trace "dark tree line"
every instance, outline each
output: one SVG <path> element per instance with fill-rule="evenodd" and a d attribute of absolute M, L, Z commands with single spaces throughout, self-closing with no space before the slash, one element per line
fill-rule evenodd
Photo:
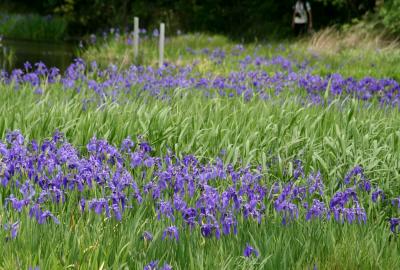
<path fill-rule="evenodd" d="M 167 22 L 169 32 L 179 29 L 183 31 L 205 31 L 223 33 L 233 36 L 250 37 L 264 37 L 280 35 L 284 35 L 290 32 L 290 22 L 292 14 L 292 6 L 296 0 L 179 0 L 3 0 L 12 2 L 14 7 L 24 7 L 29 10 L 43 14 L 56 14 L 64 16 L 68 19 L 70 32 L 78 34 L 91 32 L 111 26 L 131 26 L 133 16 L 139 16 L 141 20 L 141 25 L 151 30 L 161 21 Z M 377 7 L 384 5 L 383 0 L 310 0 L 314 15 L 314 24 L 316 28 L 327 25 L 347 22 L 353 18 L 362 16 L 366 13 L 376 11 Z M 385 2 L 399 2 L 400 0 L 388 0 Z"/>

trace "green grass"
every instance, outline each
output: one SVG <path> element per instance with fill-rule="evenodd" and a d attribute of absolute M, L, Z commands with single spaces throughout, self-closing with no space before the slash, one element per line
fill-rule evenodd
<path fill-rule="evenodd" d="M 82 111 L 82 101 L 84 94 L 65 92 L 56 85 L 46 90 L 44 97 L 34 94 L 29 86 L 17 91 L 3 86 L 0 109 L 0 135 L 3 139 L 7 130 L 20 129 L 29 139 L 34 138 L 38 139 L 50 137 L 56 129 L 63 131 L 74 145 L 84 147 L 94 135 L 108 140 L 114 144 L 118 144 L 129 135 L 134 136 L 142 134 L 161 154 L 168 148 L 179 154 L 185 153 L 207 158 L 217 157 L 221 150 L 226 150 L 225 161 L 229 163 L 255 164 L 264 163 L 268 159 L 279 156 L 282 169 L 290 161 L 297 157 L 305 161 L 307 170 L 320 169 L 323 174 L 334 179 L 341 177 L 356 164 L 363 164 L 372 179 L 378 183 L 385 183 L 390 191 L 399 192 L 399 165 L 396 158 L 400 153 L 400 123 L 398 119 L 400 112 L 395 109 L 380 109 L 376 104 L 362 109 L 364 102 L 352 100 L 336 100 L 328 107 L 312 105 L 302 106 L 291 93 L 265 102 L 256 98 L 249 103 L 240 98 L 231 99 L 217 98 L 211 100 L 200 94 L 190 94 L 183 97 L 178 93 L 168 102 L 152 98 L 136 98 L 133 93 L 127 104 L 108 103 L 99 108 L 91 107 Z M 11 108 L 8 104 L 15 104 Z"/>
<path fill-rule="evenodd" d="M 383 109 L 376 104 L 342 98 L 334 100 L 329 106 L 301 105 L 299 94 L 289 93 L 264 101 L 256 98 L 247 103 L 241 98 L 207 98 L 198 93 L 183 94 L 186 89 L 177 89 L 169 102 L 147 97 L 135 98 L 136 87 L 126 97 L 127 103 L 106 102 L 102 107 L 90 106 L 83 111 L 82 100 L 88 95 L 84 88 L 80 94 L 63 90 L 60 84 L 43 86 L 44 96 L 36 95 L 31 87 L 23 86 L 16 92 L 12 87 L 0 84 L 0 138 L 4 138 L 7 130 L 20 129 L 27 139 L 46 139 L 57 129 L 64 132 L 71 143 L 85 152 L 85 145 L 95 135 L 117 145 L 128 135 L 135 136 L 142 133 L 158 154 L 165 153 L 168 148 L 179 155 L 194 154 L 205 162 L 218 156 L 222 149 L 227 151 L 222 160 L 239 166 L 245 164 L 255 165 L 275 161 L 264 178 L 269 183 L 279 179 L 286 180 L 285 172 L 293 168 L 292 161 L 296 158 L 303 160 L 306 171 L 320 170 L 330 195 L 337 190 L 337 180 L 342 179 L 347 171 L 357 164 L 361 164 L 373 184 L 379 184 L 391 198 L 400 194 L 400 144 L 400 111 L 391 108 Z M 125 212 L 122 222 L 104 219 L 92 213 L 81 214 L 77 206 L 79 199 L 72 195 L 67 203 L 50 209 L 60 219 L 61 225 L 52 224 L 39 225 L 28 217 L 27 211 L 20 214 L 8 212 L 3 207 L 5 191 L 0 199 L 0 222 L 20 220 L 20 233 L 14 241 L 5 241 L 6 233 L 0 229 L 0 269 L 25 269 L 39 265 L 43 269 L 141 269 L 152 260 L 169 263 L 176 269 L 313 269 L 314 265 L 319 269 L 396 269 L 400 267 L 400 242 L 389 230 L 385 211 L 378 205 L 365 206 L 369 219 L 365 225 L 352 225 L 323 221 L 305 222 L 304 218 L 283 227 L 277 215 L 269 214 L 261 224 L 239 220 L 238 235 L 225 237 L 220 240 L 202 238 L 198 230 L 180 230 L 181 238 L 178 243 L 161 240 L 162 230 L 171 224 L 164 221 L 156 222 L 155 206 L 146 204 Z M 334 57 L 315 58 L 299 50 L 303 44 L 289 45 L 290 50 L 282 53 L 294 57 L 311 59 L 316 73 L 330 72 L 325 63 L 331 63 L 332 70 L 341 71 L 350 76 L 391 76 L 389 65 L 375 71 L 367 68 L 369 60 L 385 62 L 380 55 L 365 55 L 358 69 L 351 69 L 345 54 Z M 185 48 L 220 47 L 231 49 L 234 45 L 221 37 L 213 37 L 210 42 L 206 36 L 184 36 L 169 41 L 175 45 L 166 48 L 167 59 L 180 59 L 180 64 L 190 63 L 195 58 L 186 52 Z M 117 62 L 122 59 L 127 47 L 120 46 L 92 49 L 84 55 L 88 59 L 108 62 L 113 59 Z M 228 57 L 221 65 L 215 65 L 202 55 L 199 59 L 199 72 L 225 73 L 237 67 Z M 249 259 L 242 257 L 245 243 L 250 243 L 260 251 L 260 259 Z M 261 47 L 257 53 L 266 56 L 280 55 L 279 44 Z M 154 44 L 146 49 L 142 58 L 145 64 L 155 64 L 156 54 Z M 140 238 L 145 230 L 153 231 L 155 238 L 150 244 Z M 247 52 L 252 52 L 257 45 L 246 46 Z M 392 216 L 399 215 L 393 210 Z"/>
<path fill-rule="evenodd" d="M 269 220 L 260 224 L 240 221 L 242 228 L 236 236 L 224 237 L 220 240 L 204 239 L 198 231 L 181 230 L 179 243 L 161 240 L 162 231 L 167 224 L 151 222 L 157 217 L 151 209 L 138 208 L 125 215 L 121 223 L 89 215 L 79 215 L 74 204 L 59 210 L 70 215 L 64 215 L 60 225 L 49 224 L 39 225 L 27 218 L 27 213 L 23 214 L 21 220 L 21 230 L 17 240 L 9 242 L 2 241 L 3 250 L 0 262 L 4 269 L 16 268 L 25 269 L 29 266 L 40 265 L 42 269 L 66 268 L 79 269 L 121 268 L 140 269 L 153 259 L 169 263 L 176 269 L 261 269 L 310 269 L 315 265 L 320 269 L 395 269 L 399 266 L 398 250 L 399 242 L 388 235 L 386 225 L 343 225 L 330 222 L 326 223 L 317 221 L 309 223 L 300 222 L 284 227 L 278 222 Z M 259 259 L 248 259 L 243 257 L 243 247 L 249 242 L 259 250 L 261 255 Z M 154 234 L 154 240 L 148 244 L 141 239 L 143 231 L 151 229 Z"/>
<path fill-rule="evenodd" d="M 212 36 L 198 33 L 179 36 L 167 37 L 165 45 L 165 62 L 181 65 L 192 64 L 195 59 L 198 63 L 199 70 L 204 72 L 212 70 L 214 74 L 224 74 L 237 67 L 238 59 L 242 60 L 248 55 L 253 57 L 260 56 L 268 58 L 272 58 L 279 55 L 296 61 L 300 64 L 306 61 L 312 68 L 311 73 L 325 76 L 336 72 L 346 77 L 362 78 L 369 76 L 380 78 L 392 78 L 400 80 L 400 48 L 385 49 L 380 47 L 364 49 L 344 48 L 334 54 L 330 53 L 329 48 L 325 51 L 321 49 L 317 50 L 313 47 L 309 39 L 304 39 L 296 42 L 292 41 L 273 41 L 269 43 L 253 43 L 243 44 L 245 50 L 238 53 L 238 57 L 233 57 L 229 54 L 234 51 L 237 44 L 223 36 L 217 35 Z M 123 36 L 117 40 L 111 39 L 105 42 L 99 42 L 96 46 L 92 46 L 79 54 L 89 62 L 96 61 L 103 67 L 107 66 L 111 63 L 124 67 L 130 66 L 134 61 L 133 45 L 127 45 L 127 37 Z M 157 66 L 158 61 L 158 38 L 150 37 L 141 37 L 139 47 L 139 57 L 136 64 Z M 202 54 L 193 55 L 188 52 L 188 48 L 199 51 L 207 47 L 211 52 L 216 49 L 223 49 L 226 53 L 226 58 L 218 65 L 214 64 L 208 55 Z M 270 70 L 276 72 L 276 66 Z"/>

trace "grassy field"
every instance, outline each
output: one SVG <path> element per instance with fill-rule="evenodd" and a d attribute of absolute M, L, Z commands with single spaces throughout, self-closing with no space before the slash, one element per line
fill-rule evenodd
<path fill-rule="evenodd" d="M 0 179 L 0 222 L 4 229 L 0 230 L 0 269 L 15 269 L 142 269 L 157 260 L 159 266 L 145 269 L 177 269 L 396 269 L 400 267 L 398 228 L 390 229 L 390 219 L 399 217 L 400 170 L 399 157 L 400 122 L 396 83 L 383 78 L 398 78 L 400 53 L 396 50 L 368 51 L 347 49 L 335 55 L 322 54 L 310 49 L 306 40 L 276 44 L 255 44 L 237 45 L 220 36 L 184 35 L 168 40 L 166 50 L 167 67 L 157 71 L 156 41 L 150 37 L 142 42 L 139 62 L 144 68 L 131 67 L 132 49 L 127 36 L 91 47 L 81 55 L 88 64 L 77 62 L 61 77 L 54 71 L 39 70 L 0 77 Z M 243 253 L 247 243 L 258 252 L 258 256 Z M 187 217 L 189 207 L 197 211 L 194 221 Z M 128 135 L 135 143 L 135 147 L 125 148 Z M 311 207 L 317 201 L 326 205 L 318 211 Z M 58 130 L 66 135 L 64 140 L 52 135 Z M 104 198 L 111 214 L 99 206 Z M 351 170 L 362 167 L 348 182 Z M 329 74 L 340 74 L 343 79 L 331 78 Z M 386 195 L 374 200 L 380 190 Z M 178 229 L 178 240 L 170 227 Z M 34 138 L 39 145 L 38 149 L 30 142 Z M 228 192 L 234 193 L 225 206 Z M 92 175 L 85 177 L 89 166 Z M 149 231 L 153 237 L 143 237 Z M 153 150 L 146 149 L 147 141 Z M 142 160 L 133 166 L 137 157 Z M 318 184 L 319 192 L 312 190 Z M 54 217 L 45 214 L 47 209 Z M 95 141 L 94 136 L 105 141 Z M 333 202 L 340 197 L 340 204 Z"/>
<path fill-rule="evenodd" d="M 326 75 L 338 73 L 346 77 L 362 78 L 368 76 L 380 78 L 388 77 L 398 79 L 400 71 L 398 63 L 400 59 L 400 52 L 397 43 L 386 43 L 377 41 L 373 38 L 367 38 L 363 36 L 352 36 L 345 38 L 349 42 L 358 38 L 360 42 L 352 43 L 352 47 L 343 42 L 340 37 L 331 34 L 331 31 L 322 32 L 311 39 L 273 41 L 269 43 L 259 43 L 239 44 L 230 40 L 223 36 L 198 34 L 181 35 L 166 39 L 165 58 L 168 63 L 179 65 L 192 64 L 195 60 L 204 71 L 211 71 L 218 74 L 232 71 L 237 66 L 239 57 L 243 58 L 248 55 L 252 57 L 259 56 L 271 59 L 280 56 L 292 61 L 294 65 L 305 66 L 310 65 L 314 74 Z M 103 66 L 107 66 L 111 63 L 125 67 L 131 66 L 133 59 L 133 36 L 129 35 L 122 36 L 108 35 L 104 43 L 99 36 L 95 45 L 82 52 L 82 57 L 89 62 L 94 61 Z M 135 64 L 156 65 L 158 60 L 158 37 L 145 35 L 141 37 L 139 56 Z M 217 58 L 220 51 L 228 52 L 216 68 L 212 57 Z M 275 72 L 277 68 L 272 68 L 270 72 Z M 353 44 L 359 44 L 358 48 Z"/>

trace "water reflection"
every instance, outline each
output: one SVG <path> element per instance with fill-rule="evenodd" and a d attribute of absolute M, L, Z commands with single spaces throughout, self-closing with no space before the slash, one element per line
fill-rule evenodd
<path fill-rule="evenodd" d="M 72 43 L 62 42 L 53 43 L 32 41 L 28 40 L 16 40 L 4 39 L 0 41 L 0 68 L 9 71 L 16 68 L 23 68 L 23 64 L 27 61 L 34 63 L 41 61 L 48 67 L 56 67 L 63 71 L 66 69 L 74 58 L 76 46 Z"/>

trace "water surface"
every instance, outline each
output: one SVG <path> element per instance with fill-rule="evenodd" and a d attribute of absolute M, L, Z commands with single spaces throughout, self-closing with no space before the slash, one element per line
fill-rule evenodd
<path fill-rule="evenodd" d="M 65 42 L 43 42 L 24 40 L 3 39 L 0 43 L 0 68 L 9 71 L 16 68 L 23 68 L 23 64 L 28 61 L 34 63 L 41 61 L 48 67 L 56 67 L 63 71 L 66 69 L 75 57 L 76 47 L 75 43 Z"/>

